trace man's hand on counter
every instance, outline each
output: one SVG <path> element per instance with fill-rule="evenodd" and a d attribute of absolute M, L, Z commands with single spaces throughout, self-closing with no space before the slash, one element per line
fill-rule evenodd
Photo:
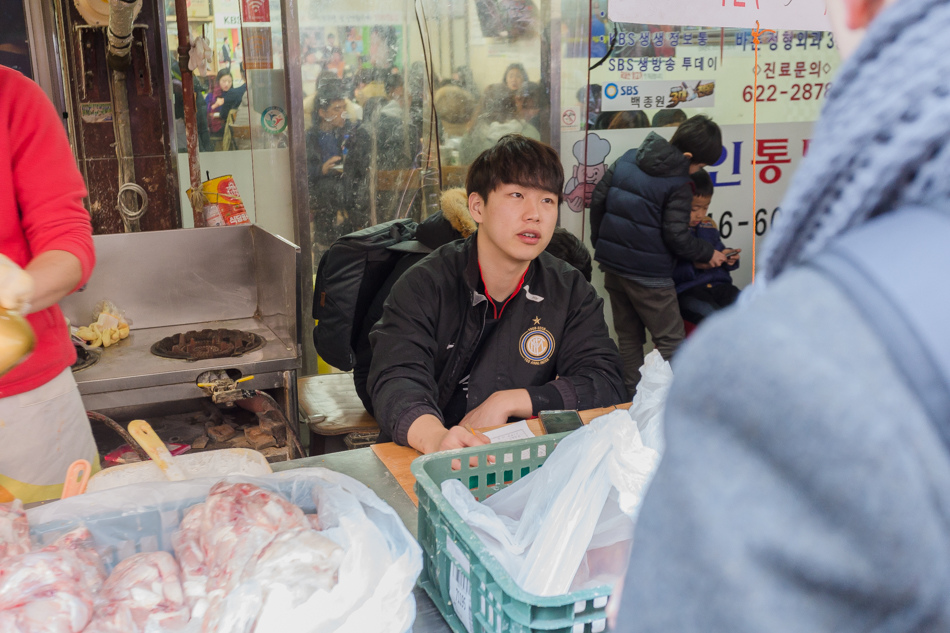
<path fill-rule="evenodd" d="M 408 433 L 408 442 L 411 447 L 424 454 L 453 449 L 483 445 L 489 443 L 489 439 L 480 433 L 458 426 L 446 429 L 437 417 L 427 414 L 416 419 L 410 427 Z"/>
<path fill-rule="evenodd" d="M 493 393 L 480 405 L 468 413 L 460 422 L 459 426 L 474 429 L 493 427 L 506 424 L 511 417 L 527 418 L 532 415 L 532 407 L 530 395 L 526 389 L 513 389 Z"/>

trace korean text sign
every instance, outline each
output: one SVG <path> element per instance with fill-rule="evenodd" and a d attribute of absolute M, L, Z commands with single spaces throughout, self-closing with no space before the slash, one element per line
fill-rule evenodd
<path fill-rule="evenodd" d="M 826 31 L 830 29 L 824 0 L 611 0 L 608 5 L 609 20 L 618 22 L 694 26 L 751 28 L 758 20 L 763 28 Z"/>

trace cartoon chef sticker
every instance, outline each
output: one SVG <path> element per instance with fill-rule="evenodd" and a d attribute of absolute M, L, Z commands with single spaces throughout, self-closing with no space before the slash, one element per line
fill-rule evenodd
<path fill-rule="evenodd" d="M 578 140 L 574 145 L 572 152 L 578 163 L 573 168 L 573 176 L 566 182 L 564 194 L 569 207 L 575 212 L 581 212 L 590 205 L 593 190 L 607 172 L 606 158 L 610 152 L 611 148 L 610 142 L 593 133 L 588 133 L 586 140 L 586 158 L 585 154 L 585 139 Z"/>

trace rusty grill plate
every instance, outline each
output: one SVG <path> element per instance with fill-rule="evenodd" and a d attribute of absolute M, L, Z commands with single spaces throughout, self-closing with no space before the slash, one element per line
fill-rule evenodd
<path fill-rule="evenodd" d="M 189 331 L 164 338 L 151 345 L 151 353 L 162 357 L 192 361 L 219 358 L 237 357 L 265 346 L 265 339 L 255 333 L 228 329 L 205 329 L 198 331 Z"/>

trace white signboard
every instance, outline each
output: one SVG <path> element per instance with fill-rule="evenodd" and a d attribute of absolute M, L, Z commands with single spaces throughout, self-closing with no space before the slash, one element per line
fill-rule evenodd
<path fill-rule="evenodd" d="M 749 28 L 754 28 L 758 19 L 762 29 L 772 29 L 826 31 L 830 29 L 824 0 L 608 0 L 608 18 L 615 22 L 668 25 Z"/>

